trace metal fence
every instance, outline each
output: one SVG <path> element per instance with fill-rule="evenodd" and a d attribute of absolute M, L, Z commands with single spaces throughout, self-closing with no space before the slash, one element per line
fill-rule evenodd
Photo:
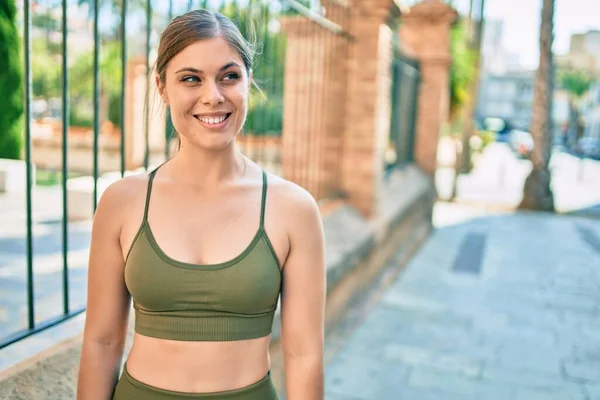
<path fill-rule="evenodd" d="M 403 165 L 414 161 L 414 152 L 416 128 L 419 87 L 420 83 L 420 65 L 418 61 L 402 53 L 401 49 L 396 45 L 394 45 L 394 53 L 392 65 L 392 100 L 391 104 L 392 110 L 391 116 L 390 139 L 393 149 L 393 161 L 388 164 L 388 168 Z"/>
<path fill-rule="evenodd" d="M 261 49 L 255 63 L 254 75 L 263 93 L 251 92 L 248 118 L 244 136 L 239 140 L 242 151 L 258 162 L 279 168 L 278 140 L 282 135 L 286 41 L 279 22 L 283 16 L 300 15 L 330 35 L 345 35 L 340 25 L 324 17 L 323 9 L 336 1 L 321 1 L 267 0 L 214 1 L 78 0 L 77 5 L 68 0 L 49 0 L 42 4 L 27 0 L 20 5 L 19 27 L 22 31 L 25 91 L 24 159 L 26 166 L 24 197 L 2 197 L 3 207 L 0 213 L 17 232 L 14 237 L 0 236 L 0 286 L 10 289 L 0 296 L 0 307 L 10 308 L 10 315 L 0 328 L 0 349 L 85 311 L 86 275 L 91 219 L 108 174 L 113 180 L 122 177 L 131 169 L 146 170 L 174 153 L 168 114 L 164 119 L 166 125 L 161 149 L 152 144 L 151 133 L 153 128 L 148 118 L 144 119 L 141 165 L 130 165 L 129 149 L 135 145 L 129 138 L 133 110 L 127 103 L 136 90 L 130 83 L 136 66 L 142 65 L 146 88 L 150 85 L 150 66 L 158 44 L 158 36 L 172 17 L 198 7 L 213 8 L 232 18 L 246 35 L 256 34 Z M 71 217 L 76 202 L 82 202 L 71 190 L 81 186 L 90 193 L 84 200 L 89 206 L 89 215 Z M 325 34 L 316 36 L 305 46 L 313 46 L 332 38 Z M 56 145 L 54 153 L 44 153 L 35 146 L 43 142 L 47 148 Z M 322 117 L 316 110 L 303 118 L 317 119 Z M 336 60 L 330 59 L 325 67 L 333 70 Z M 316 89 L 312 97 L 319 99 L 322 94 Z M 82 148 L 88 149 L 87 153 L 76 153 Z"/>
<path fill-rule="evenodd" d="M 285 124 L 286 177 L 308 190 L 318 200 L 337 196 L 340 177 L 337 170 L 342 161 L 342 132 L 344 128 L 346 117 L 345 99 L 347 95 L 348 66 L 346 62 L 354 36 L 349 33 L 349 9 L 339 0 L 320 0 L 326 8 L 328 19 L 302 19 L 288 20 L 290 30 L 294 32 L 289 38 L 294 41 L 295 45 L 290 44 L 287 58 L 291 64 L 289 70 L 291 77 L 286 80 L 287 85 L 285 94 L 286 114 L 293 110 L 294 118 L 286 118 Z"/>

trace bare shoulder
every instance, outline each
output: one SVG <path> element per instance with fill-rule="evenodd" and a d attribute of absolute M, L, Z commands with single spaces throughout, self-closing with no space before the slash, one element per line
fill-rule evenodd
<path fill-rule="evenodd" d="M 133 202 L 134 203 L 141 197 L 145 198 L 148 182 L 148 174 L 144 173 L 126 176 L 110 184 L 103 193 L 99 201 L 99 207 L 102 202 L 107 206 L 111 206 L 126 207 Z"/>
<path fill-rule="evenodd" d="M 139 208 L 139 204 L 144 202 L 146 194 L 148 182 L 148 173 L 141 173 L 124 177 L 112 183 L 105 189 L 100 198 L 98 204 L 96 214 L 94 219 L 109 218 L 115 223 L 122 223 L 122 217 L 128 214 L 134 209 Z"/>
<path fill-rule="evenodd" d="M 317 202 L 311 193 L 306 189 L 295 183 L 273 174 L 268 174 L 268 190 L 269 202 L 275 206 L 280 221 L 287 221 L 289 227 L 293 227 L 297 229 L 304 227 L 314 227 L 315 223 L 321 223 L 321 218 L 320 211 Z"/>

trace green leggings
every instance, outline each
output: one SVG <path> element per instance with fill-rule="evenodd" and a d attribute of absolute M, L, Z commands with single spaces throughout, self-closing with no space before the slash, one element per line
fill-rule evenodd
<path fill-rule="evenodd" d="M 135 379 L 128 373 L 125 365 L 120 379 L 116 386 L 112 400 L 219 400 L 278 400 L 277 393 L 272 381 L 269 373 L 261 380 L 251 385 L 238 389 L 226 391 L 209 393 L 189 393 L 172 391 L 154 387 L 139 381 Z"/>

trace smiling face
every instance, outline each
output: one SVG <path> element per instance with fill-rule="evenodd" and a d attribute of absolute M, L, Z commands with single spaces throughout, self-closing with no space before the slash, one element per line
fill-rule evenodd
<path fill-rule="evenodd" d="M 246 118 L 250 78 L 239 53 L 222 36 L 197 41 L 189 45 L 171 59 L 166 68 L 163 82 L 158 76 L 156 82 L 161 96 L 170 108 L 173 125 L 180 136 L 183 147 L 187 145 L 215 150 L 227 147 L 241 130 Z"/>

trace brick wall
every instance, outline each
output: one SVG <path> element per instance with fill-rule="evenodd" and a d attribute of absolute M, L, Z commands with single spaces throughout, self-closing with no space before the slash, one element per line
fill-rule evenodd
<path fill-rule="evenodd" d="M 286 178 L 294 181 L 307 189 L 318 199 L 342 194 L 349 203 L 366 216 L 376 213 L 383 170 L 383 155 L 389 133 L 390 109 L 392 32 L 386 22 L 395 5 L 390 0 L 353 0 L 348 7 L 326 3 L 327 17 L 341 26 L 352 38 L 327 32 L 302 16 L 285 19 L 283 25 L 288 41 L 285 77 L 283 169 Z"/>
<path fill-rule="evenodd" d="M 436 159 L 440 130 L 443 123 L 448 120 L 449 110 L 449 70 L 451 62 L 449 35 L 451 26 L 457 18 L 457 13 L 453 8 L 438 0 L 429 0 L 418 4 L 411 8 L 411 12 L 403 17 L 400 32 L 402 46 L 404 51 L 419 60 L 421 65 L 421 83 L 419 91 L 419 99 L 417 119 L 415 150 L 415 158 L 420 167 L 424 169 L 429 175 L 434 175 L 436 167 Z"/>

